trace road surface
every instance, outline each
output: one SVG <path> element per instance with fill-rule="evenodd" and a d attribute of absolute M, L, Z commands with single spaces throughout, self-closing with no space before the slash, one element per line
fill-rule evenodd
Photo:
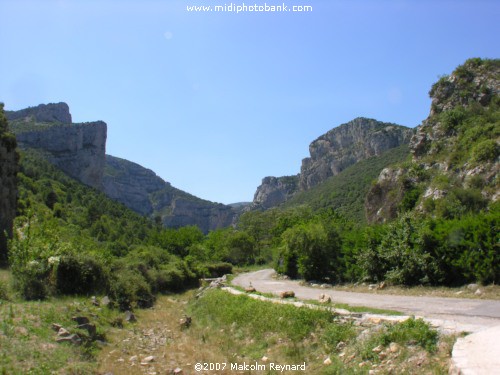
<path fill-rule="evenodd" d="M 432 297 L 406 296 L 367 293 L 345 292 L 299 285 L 299 281 L 289 280 L 282 280 L 273 278 L 275 271 L 271 269 L 266 269 L 239 275 L 231 282 L 235 285 L 246 287 L 251 283 L 258 292 L 278 294 L 282 291 L 293 290 L 297 299 L 316 300 L 322 292 L 332 297 L 332 303 L 344 303 L 354 306 L 363 306 L 382 309 L 396 310 L 407 315 L 414 315 L 418 317 L 424 317 L 429 321 L 447 331 L 462 332 L 478 332 L 488 328 L 500 325 L 500 301 L 490 300 Z"/>

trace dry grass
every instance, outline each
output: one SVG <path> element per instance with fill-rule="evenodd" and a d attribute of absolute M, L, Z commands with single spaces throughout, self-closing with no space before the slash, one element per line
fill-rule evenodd
<path fill-rule="evenodd" d="M 177 367 L 185 374 L 274 374 L 279 372 L 269 371 L 269 363 L 287 364 L 307 362 L 306 373 L 325 374 L 366 374 L 373 369 L 378 374 L 398 373 L 419 374 L 446 374 L 454 337 L 441 337 L 435 352 L 431 353 L 417 346 L 401 346 L 396 353 L 390 353 L 388 347 L 383 348 L 387 355 L 383 360 L 378 357 L 364 358 L 365 353 L 370 353 L 375 346 L 380 345 L 376 335 L 382 332 L 375 327 L 355 326 L 351 324 L 336 326 L 314 327 L 302 338 L 297 340 L 283 331 L 270 329 L 263 333 L 253 323 L 234 321 L 230 324 L 226 323 L 229 313 L 235 306 L 225 306 L 215 303 L 210 308 L 206 305 L 199 309 L 198 302 L 193 301 L 193 291 L 180 295 L 159 297 L 155 308 L 137 311 L 137 322 L 123 329 L 114 329 L 108 334 L 109 346 L 103 349 L 98 358 L 100 375 L 109 372 L 116 374 L 171 374 Z M 267 371 L 237 371 L 229 369 L 230 363 L 245 363 L 267 365 Z M 267 316 L 262 326 L 276 327 L 276 321 L 281 321 L 279 316 L 270 319 L 265 310 L 272 304 L 258 301 L 257 314 Z M 195 363 L 226 363 L 228 367 L 222 371 L 195 371 Z M 188 329 L 181 329 L 179 322 L 186 311 L 193 314 L 193 323 Z M 206 298 L 216 298 L 219 302 L 235 296 L 223 297 L 209 294 Z M 154 360 L 148 363 L 141 364 L 147 356 L 153 356 Z M 338 340 L 347 340 L 340 349 L 336 348 Z M 327 366 L 323 363 L 326 357 L 331 357 L 332 364 Z M 361 339 L 369 331 L 369 341 Z M 329 339 L 325 340 L 327 327 Z M 288 374 L 305 372 L 288 372 L 284 371 Z"/>

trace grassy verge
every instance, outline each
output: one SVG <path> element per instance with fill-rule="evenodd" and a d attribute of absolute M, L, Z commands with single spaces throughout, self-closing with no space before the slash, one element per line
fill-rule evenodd
<path fill-rule="evenodd" d="M 324 374 L 364 374 L 374 369 L 380 373 L 396 372 L 401 373 L 424 374 L 430 373 L 443 374 L 448 373 L 448 363 L 454 338 L 441 337 L 423 321 L 412 319 L 402 323 L 371 325 L 362 326 L 351 321 L 335 317 L 327 311 L 315 310 L 284 305 L 277 305 L 252 299 L 244 295 L 236 296 L 215 289 L 189 305 L 188 309 L 193 318 L 193 325 L 190 332 L 198 345 L 216 348 L 222 352 L 226 362 L 257 362 L 264 365 L 270 362 L 287 364 L 307 362 L 307 373 Z M 324 364 L 326 358 L 330 359 L 331 363 Z"/>

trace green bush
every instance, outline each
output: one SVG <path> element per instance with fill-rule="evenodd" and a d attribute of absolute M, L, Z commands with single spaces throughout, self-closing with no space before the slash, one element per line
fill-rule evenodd
<path fill-rule="evenodd" d="M 232 272 L 232 264 L 223 262 L 219 262 L 221 263 L 209 264 L 207 265 L 207 269 L 210 277 L 214 278 L 215 277 L 221 277 L 226 274 L 231 274 Z"/>
<path fill-rule="evenodd" d="M 79 255 L 72 255 L 65 255 L 60 257 L 59 264 L 55 266 L 55 272 L 56 288 L 59 293 L 64 294 L 89 294 L 102 292 L 106 290 L 108 282 L 108 274 L 103 265 L 96 257 L 87 254 Z"/>
<path fill-rule="evenodd" d="M 36 261 L 29 261 L 24 268 L 18 269 L 13 272 L 14 280 L 14 288 L 19 291 L 20 295 L 27 300 L 43 300 L 48 296 L 49 292 L 47 281 L 49 271 L 48 267 L 44 263 Z"/>
<path fill-rule="evenodd" d="M 143 276 L 137 271 L 126 269 L 118 269 L 113 274 L 113 276 L 110 281 L 110 295 L 113 300 L 118 306 L 119 309 L 126 310 L 136 307 L 143 308 L 151 307 L 155 300 L 155 298 L 151 291 L 151 288 Z"/>
<path fill-rule="evenodd" d="M 472 150 L 472 157 L 474 161 L 479 163 L 483 162 L 487 162 L 494 161 L 498 156 L 500 154 L 499 147 L 495 140 L 489 139 L 481 142 L 476 145 Z"/>

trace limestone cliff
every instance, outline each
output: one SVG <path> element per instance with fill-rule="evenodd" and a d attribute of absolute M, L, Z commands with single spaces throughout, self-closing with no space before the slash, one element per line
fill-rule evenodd
<path fill-rule="evenodd" d="M 336 175 L 349 166 L 371 157 L 380 155 L 384 152 L 392 148 L 398 147 L 403 144 L 407 144 L 413 134 L 413 130 L 396 124 L 380 122 L 372 119 L 362 118 L 357 118 L 331 130 L 314 141 L 309 147 L 311 157 L 303 159 L 299 182 L 301 190 L 307 190 L 325 181 L 328 177 Z"/>
<path fill-rule="evenodd" d="M 274 177 L 265 177 L 255 193 L 253 203 L 248 209 L 253 209 L 257 208 L 262 209 L 266 209 L 277 206 L 282 203 L 290 199 L 298 190 L 299 175 L 294 176 Z"/>
<path fill-rule="evenodd" d="M 367 218 L 372 222 L 383 222 L 393 218 L 401 211 L 415 210 L 436 216 L 453 217 L 465 212 L 484 208 L 491 202 L 497 201 L 500 196 L 499 172 L 500 168 L 500 125 L 499 121 L 500 105 L 500 60 L 484 60 L 475 58 L 468 60 L 449 75 L 444 76 L 434 84 L 429 92 L 432 102 L 429 116 L 417 129 L 410 143 L 410 150 L 413 156 L 412 162 L 393 166 L 382 171 L 377 182 L 368 193 L 365 206 Z"/>
<path fill-rule="evenodd" d="M 6 113 L 20 148 L 34 148 L 44 150 L 49 161 L 69 175 L 85 184 L 98 189 L 102 189 L 102 180 L 105 163 L 105 151 L 107 132 L 107 125 L 101 121 L 88 123 L 72 124 L 68 105 L 63 103 L 36 106 L 18 111 L 10 111 Z"/>
<path fill-rule="evenodd" d="M 409 143 L 413 130 L 396 124 L 380 122 L 372 119 L 357 118 L 349 122 L 334 128 L 311 143 L 309 147 L 310 157 L 303 160 L 300 174 L 296 176 L 278 177 L 267 177 L 263 179 L 262 183 L 257 189 L 251 209 L 265 209 L 274 207 L 289 200 L 299 192 L 307 191 L 323 183 L 331 177 L 337 175 L 350 166 L 372 157 L 379 156 L 387 151 Z"/>
<path fill-rule="evenodd" d="M 18 169 L 18 155 L 16 151 L 16 139 L 9 131 L 3 109 L 3 104 L 0 102 L 0 265 L 5 264 L 7 259 L 7 238 L 5 232 L 8 236 L 12 235 L 12 227 L 16 212 L 17 188 L 16 176 Z"/>
<path fill-rule="evenodd" d="M 72 123 L 72 118 L 69 110 L 69 106 L 65 103 L 61 102 L 57 103 L 42 104 L 35 107 L 31 107 L 17 111 L 6 111 L 7 118 L 11 121 L 17 120 L 32 121 L 39 123 L 57 123 L 69 125 Z"/>
<path fill-rule="evenodd" d="M 159 216 L 166 227 L 179 227 L 189 225 L 196 225 L 204 232 L 231 225 L 235 216 L 235 212 L 231 207 L 206 201 L 193 196 L 173 187 L 158 176 L 152 171 L 130 161 L 106 154 L 106 167 L 103 182 L 104 192 L 111 198 L 121 202 L 135 211 L 147 216 L 155 217 Z"/>

